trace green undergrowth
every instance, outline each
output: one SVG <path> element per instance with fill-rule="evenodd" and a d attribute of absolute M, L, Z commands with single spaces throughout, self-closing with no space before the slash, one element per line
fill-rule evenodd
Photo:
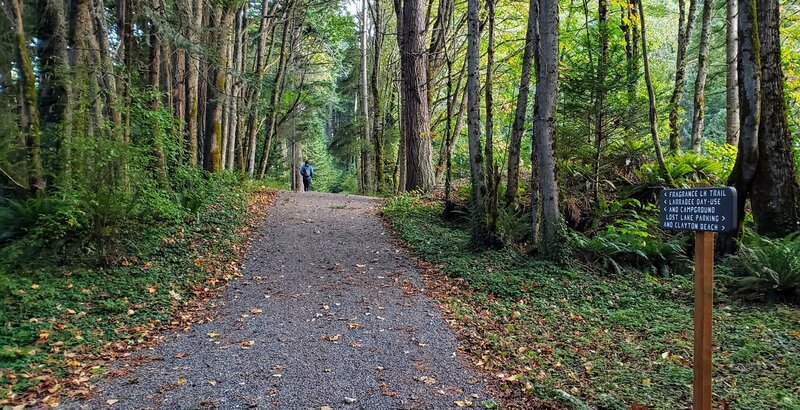
<path fill-rule="evenodd" d="M 691 278 L 679 274 L 667 279 L 657 278 L 645 273 L 585 272 L 575 268 L 561 269 L 510 250 L 470 253 L 467 227 L 441 220 L 442 206 L 406 196 L 391 200 L 384 208 L 385 217 L 398 235 L 421 257 L 440 266 L 447 275 L 465 279 L 468 290 L 442 296 L 465 332 L 464 340 L 480 365 L 495 375 L 502 375 L 513 391 L 551 400 L 567 408 L 580 408 L 584 405 L 600 409 L 654 408 L 667 409 L 688 408 L 692 402 L 693 307 Z M 800 409 L 800 308 L 780 304 L 769 306 L 749 304 L 716 292 L 714 311 L 714 401 L 734 409 Z"/>
<path fill-rule="evenodd" d="M 92 361 L 103 345 L 113 341 L 133 345 L 146 341 L 148 332 L 153 328 L 174 320 L 174 314 L 195 295 L 200 295 L 199 286 L 210 277 L 224 278 L 232 273 L 226 270 L 226 264 L 236 257 L 244 235 L 241 228 L 247 221 L 247 206 L 250 189 L 233 178 L 222 178 L 209 185 L 195 208 L 169 223 L 145 224 L 135 220 L 120 234 L 125 236 L 123 255 L 110 265 L 81 264 L 63 265 L 57 259 L 37 260 L 34 254 L 27 263 L 0 261 L 0 399 L 6 400 L 41 389 L 45 385 L 53 392 L 59 388 L 51 386 L 57 379 L 65 376 L 86 381 L 87 365 L 92 363 L 87 376 L 102 374 L 104 363 Z"/>

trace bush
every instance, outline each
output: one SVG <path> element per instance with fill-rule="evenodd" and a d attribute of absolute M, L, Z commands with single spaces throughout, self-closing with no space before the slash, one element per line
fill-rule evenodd
<path fill-rule="evenodd" d="M 800 232 L 791 235 L 781 239 L 771 239 L 759 236 L 752 232 L 747 232 L 738 254 L 727 257 L 722 264 L 731 274 L 729 286 L 737 294 L 743 297 L 774 302 L 783 301 L 787 302 L 800 303 Z"/>

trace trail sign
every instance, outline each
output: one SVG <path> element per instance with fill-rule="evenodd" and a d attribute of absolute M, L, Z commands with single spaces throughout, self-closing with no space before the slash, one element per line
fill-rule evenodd
<path fill-rule="evenodd" d="M 694 354 L 693 369 L 694 373 L 693 394 L 693 410 L 712 410 L 712 329 L 714 242 L 715 232 L 733 232 L 737 226 L 737 193 L 734 187 L 720 187 L 718 188 L 664 189 L 659 196 L 659 218 L 661 228 L 671 230 L 684 230 L 695 231 L 695 261 Z"/>
<path fill-rule="evenodd" d="M 661 191 L 659 198 L 659 220 L 661 229 L 715 232 L 729 232 L 736 229 L 737 219 L 737 196 L 736 189 L 732 187 L 719 187 L 717 188 L 666 189 Z"/>

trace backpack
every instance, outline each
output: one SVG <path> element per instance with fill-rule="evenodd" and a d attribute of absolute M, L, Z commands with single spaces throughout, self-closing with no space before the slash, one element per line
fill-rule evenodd
<path fill-rule="evenodd" d="M 303 165 L 300 170 L 301 175 L 304 177 L 309 177 L 308 167 L 305 165 Z"/>

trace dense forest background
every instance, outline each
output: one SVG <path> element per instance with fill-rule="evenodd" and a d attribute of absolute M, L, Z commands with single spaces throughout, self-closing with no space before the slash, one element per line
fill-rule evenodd
<path fill-rule="evenodd" d="M 691 272 L 692 239 L 689 234 L 663 231 L 658 226 L 657 194 L 663 187 L 733 186 L 738 190 L 739 231 L 716 239 L 720 262 L 720 293 L 765 305 L 800 301 L 800 51 L 800 4 L 795 0 L 718 1 L 708 0 L 363 0 L 344 2 L 337 0 L 0 0 L 0 292 L 4 308 L 0 310 L 0 365 L 23 373 L 63 352 L 60 344 L 48 353 L 39 348 L 49 342 L 81 347 L 139 335 L 144 324 L 162 323 L 211 274 L 231 278 L 235 269 L 205 254 L 236 256 L 247 207 L 246 193 L 263 186 L 300 189 L 299 166 L 307 159 L 316 169 L 313 190 L 395 197 L 386 210 L 407 239 L 426 238 L 422 252 L 435 259 L 466 242 L 452 258 L 484 258 L 469 278 L 491 290 L 491 297 L 507 294 L 516 301 L 532 289 L 516 286 L 544 267 L 578 267 L 581 278 L 630 277 L 646 285 L 656 283 L 667 298 Z M 2 370 L 0 383 L 9 401 L 37 384 Z M 37 319 L 64 308 L 91 311 L 69 325 Z M 402 222 L 435 228 L 437 235 L 404 229 Z M 782 368 L 782 383 L 796 375 L 796 360 Z M 500 280 L 492 269 L 512 259 Z M 773 317 L 759 310 L 752 323 Z M 37 293 L 46 281 L 60 287 Z M 154 304 L 166 309 L 138 315 Z"/>

